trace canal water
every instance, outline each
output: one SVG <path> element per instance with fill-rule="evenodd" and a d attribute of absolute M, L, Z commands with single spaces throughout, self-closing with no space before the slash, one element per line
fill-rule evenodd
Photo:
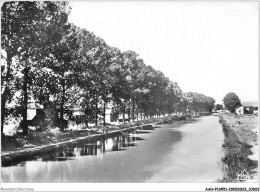
<path fill-rule="evenodd" d="M 37 183 L 46 182 L 50 183 L 54 182 L 87 183 L 85 182 L 111 183 L 128 182 L 132 183 L 143 182 L 162 182 L 166 183 L 185 182 L 214 182 L 222 176 L 221 166 L 223 136 L 222 129 L 217 116 L 205 116 L 199 118 L 176 122 L 172 124 L 164 125 L 156 125 L 155 129 L 145 130 L 138 130 L 127 135 L 123 135 L 91 143 L 82 144 L 76 147 L 69 147 L 41 156 L 29 161 L 22 162 L 12 166 L 2 167 L 1 172 L 3 182 L 13 182 L 22 183 L 26 182 Z"/>

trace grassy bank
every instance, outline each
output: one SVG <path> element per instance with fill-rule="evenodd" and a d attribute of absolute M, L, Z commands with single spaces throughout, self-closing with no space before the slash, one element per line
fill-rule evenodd
<path fill-rule="evenodd" d="M 221 182 L 241 182 L 237 180 L 238 174 L 241 174 L 244 170 L 249 173 L 251 180 L 255 180 L 258 173 L 257 169 L 258 165 L 258 161 L 252 159 L 248 157 L 253 154 L 251 150 L 253 146 L 258 144 L 258 139 L 257 134 L 253 130 L 254 126 L 258 127 L 257 126 L 258 121 L 253 121 L 253 118 L 258 118 L 253 116 L 237 116 L 230 114 L 226 114 L 224 115 L 220 115 L 220 123 L 222 123 L 224 133 L 225 137 L 223 146 L 225 153 L 224 157 L 222 158 L 223 166 L 223 174 L 224 172 L 223 178 L 218 181 Z M 248 123 L 253 122 L 254 123 Z"/>

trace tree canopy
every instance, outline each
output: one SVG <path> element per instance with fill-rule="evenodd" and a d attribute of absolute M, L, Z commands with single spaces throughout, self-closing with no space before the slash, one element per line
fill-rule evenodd
<path fill-rule="evenodd" d="M 215 106 L 215 110 L 222 110 L 223 109 L 223 105 L 221 104 L 216 104 Z"/>
<path fill-rule="evenodd" d="M 228 92 L 230 93 L 227 93 L 223 99 L 223 102 L 226 108 L 232 112 L 234 112 L 236 108 L 242 105 L 240 100 L 238 96 L 233 92 Z"/>
<path fill-rule="evenodd" d="M 183 93 L 177 82 L 171 80 L 160 71 L 147 64 L 138 54 L 132 50 L 122 52 L 117 48 L 109 46 L 104 40 L 88 30 L 80 28 L 68 22 L 68 16 L 70 12 L 70 8 L 67 2 L 24 2 L 5 2 L 2 7 L 1 38 L 2 57 L 1 72 L 1 84 L 2 88 L 1 97 L 1 131 L 3 135 L 3 128 L 9 117 L 16 117 L 22 119 L 22 126 L 24 134 L 28 134 L 27 113 L 27 104 L 32 98 L 44 106 L 47 121 L 52 127 L 59 126 L 62 132 L 65 126 L 64 121 L 73 114 L 73 109 L 77 108 L 85 114 L 85 123 L 95 119 L 96 125 L 99 117 L 103 115 L 103 122 L 105 126 L 105 115 L 108 104 L 112 104 L 115 113 L 128 114 L 128 118 L 134 121 L 138 115 L 145 117 L 165 114 L 195 112 L 211 112 L 214 106 L 215 100 L 202 94 L 193 92 Z"/>

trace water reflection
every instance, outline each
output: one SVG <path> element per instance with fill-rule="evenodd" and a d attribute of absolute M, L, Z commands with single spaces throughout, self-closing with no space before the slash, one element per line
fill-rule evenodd
<path fill-rule="evenodd" d="M 154 130 L 155 128 L 156 127 L 148 126 L 144 126 L 140 129 L 145 130 Z"/>
<path fill-rule="evenodd" d="M 146 134 L 151 132 L 147 131 L 138 130 L 134 132 L 136 133 L 134 134 Z"/>
<path fill-rule="evenodd" d="M 38 156 L 31 159 L 29 160 L 38 161 L 60 161 L 73 160 L 76 158 L 75 157 L 91 155 L 101 155 L 107 152 L 120 151 L 127 150 L 128 148 L 136 146 L 135 142 L 145 140 L 142 138 L 134 136 L 136 134 L 134 131 L 134 134 L 124 135 L 120 135 L 112 138 L 104 139 L 99 140 L 91 143 L 87 143 L 81 144 L 82 145 L 76 147 L 68 146 L 64 148 L 62 148 L 56 149 L 51 152 L 47 154 L 43 154 L 42 156 Z M 27 163 L 23 162 L 18 164 L 18 163 L 13 163 L 12 165 L 19 164 L 17 165 L 19 166 L 23 166 Z M 5 167 L 6 167 L 11 165 L 6 165 Z"/>

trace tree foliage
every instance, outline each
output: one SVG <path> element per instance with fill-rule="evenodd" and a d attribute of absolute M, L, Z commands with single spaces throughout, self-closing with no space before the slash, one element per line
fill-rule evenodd
<path fill-rule="evenodd" d="M 68 22 L 68 16 L 71 10 L 67 2 L 24 2 L 5 2 L 2 7 L 1 46 L 2 50 L 1 54 L 4 61 L 1 67 L 2 104 L 1 109 L 1 133 L 3 133 L 3 125 L 8 121 L 7 117 L 19 117 L 23 119 L 21 126 L 25 135 L 28 131 L 27 116 L 27 104 L 31 97 L 45 107 L 46 121 L 51 127 L 59 126 L 62 132 L 66 126 L 66 120 L 71 118 L 75 109 L 80 110 L 85 116 L 84 120 L 86 124 L 94 119 L 96 124 L 101 116 L 105 125 L 105 116 L 108 104 L 112 105 L 115 113 L 124 115 L 128 113 L 128 118 L 133 121 L 140 117 L 149 117 L 174 113 L 201 112 L 211 112 L 215 102 L 213 98 L 194 92 L 183 93 L 177 82 L 172 81 L 160 71 L 145 63 L 136 52 L 130 50 L 123 52 L 116 48 L 110 46 L 101 38 L 85 29 L 79 28 Z"/>
<path fill-rule="evenodd" d="M 14 71 L 20 71 L 20 81 L 23 85 L 19 87 L 23 94 L 23 100 L 20 104 L 22 109 L 23 123 L 23 132 L 27 135 L 27 103 L 29 96 L 29 88 L 31 87 L 32 79 L 37 69 L 41 67 L 41 61 L 55 44 L 61 37 L 60 33 L 65 25 L 69 11 L 69 9 L 66 2 L 29 2 L 27 1 L 23 2 L 5 2 L 2 7 L 1 18 L 1 48 L 5 51 L 6 55 L 5 59 L 7 64 L 0 67 L 3 69 L 1 75 L 3 79 L 1 83 L 3 88 L 1 96 L 2 100 L 1 108 L 2 112 L 1 119 L 1 132 L 3 132 L 3 126 L 5 122 L 5 118 L 7 117 L 6 108 L 7 102 L 12 99 L 11 81 L 14 80 Z M 15 58 L 16 62 L 13 62 Z"/>
<path fill-rule="evenodd" d="M 222 110 L 223 109 L 223 105 L 221 104 L 216 104 L 215 106 L 215 110 Z"/>
<path fill-rule="evenodd" d="M 227 93 L 223 99 L 223 102 L 226 108 L 232 112 L 234 112 L 237 107 L 241 106 L 241 102 L 239 98 L 234 92 L 229 92 L 231 93 Z"/>

